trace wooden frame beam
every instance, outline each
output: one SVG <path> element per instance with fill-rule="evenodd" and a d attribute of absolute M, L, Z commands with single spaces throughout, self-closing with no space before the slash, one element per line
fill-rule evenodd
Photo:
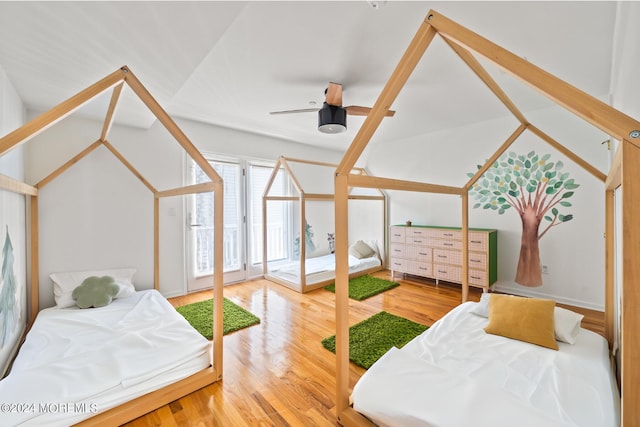
<path fill-rule="evenodd" d="M 527 126 L 522 123 L 507 139 L 499 148 L 485 163 L 464 186 L 465 189 L 469 190 L 477 181 L 498 159 L 513 143 L 519 136 L 523 133 Z"/>
<path fill-rule="evenodd" d="M 52 181 L 71 167 L 89 154 L 97 148 L 102 144 L 102 140 L 98 140 L 93 143 L 80 152 L 44 178 L 35 185 L 36 188 L 42 188 Z"/>
<path fill-rule="evenodd" d="M 528 121 L 502 89 L 471 53 L 447 37 L 442 37 L 445 41 L 455 52 L 483 82 L 506 107 L 515 117 L 521 124 L 526 125 Z"/>
<path fill-rule="evenodd" d="M 640 122 L 613 108 L 514 54 L 471 31 L 431 9 L 427 15 L 427 21 L 442 36 L 472 51 L 477 53 L 534 88 L 539 92 L 599 129 L 619 140 L 629 137 L 630 133 L 635 130 L 640 130 Z M 636 139 L 632 144 L 640 146 L 640 139 Z"/>
<path fill-rule="evenodd" d="M 640 274 L 640 223 L 635 214 L 640 208 L 640 181 L 637 176 L 640 169 L 640 148 L 624 138 L 621 142 L 621 147 L 623 151 L 621 168 L 622 178 L 622 254 L 623 259 L 621 276 L 622 274 L 621 335 L 620 349 L 621 389 L 621 426 L 626 427 L 637 426 L 640 419 L 640 406 L 638 402 L 640 394 L 640 340 L 638 340 L 638 331 L 640 327 Z"/>
<path fill-rule="evenodd" d="M 131 163 L 127 161 L 125 157 L 111 144 L 106 140 L 102 140 L 103 145 L 117 158 L 119 159 L 122 164 L 148 188 L 151 192 L 156 193 L 157 191 L 154 186 L 149 183 L 137 169 L 135 169 Z"/>
<path fill-rule="evenodd" d="M 125 65 L 122 69 L 125 75 L 125 81 L 129 86 L 149 109 L 154 114 L 167 130 L 213 182 L 221 181 L 220 177 L 209 163 L 197 149 L 173 120 L 153 97 L 132 72 Z"/>
<path fill-rule="evenodd" d="M 38 191 L 36 187 L 29 185 L 21 181 L 15 179 L 6 175 L 0 174 L 0 190 L 4 190 L 9 191 L 15 193 L 26 195 L 33 196 L 37 195 Z"/>
<path fill-rule="evenodd" d="M 437 193 L 442 194 L 453 194 L 462 195 L 467 191 L 463 188 L 424 183 L 400 180 L 370 176 L 352 175 L 348 175 L 348 184 L 353 187 L 374 188 L 381 188 L 391 190 Z"/>
<path fill-rule="evenodd" d="M 109 131 L 112 125 L 116 106 L 120 96 L 124 83 L 124 81 L 114 87 L 111 100 L 108 109 L 104 123 L 100 138 L 102 141 L 106 140 Z"/>
<path fill-rule="evenodd" d="M 124 80 L 124 71 L 119 69 L 106 77 L 46 112 L 0 139 L 0 157 L 15 146 L 26 141 L 52 126 L 97 96 Z"/>
<path fill-rule="evenodd" d="M 435 36 L 436 32 L 425 20 L 419 28 L 394 71 L 348 149 L 335 172 L 339 175 L 349 174 L 384 117 L 423 55 L 429 45 Z"/>
<path fill-rule="evenodd" d="M 606 175 L 598 169 L 590 164 L 545 133 L 533 125 L 529 125 L 527 129 L 542 139 L 557 150 L 573 161 L 602 182 L 606 182 Z"/>

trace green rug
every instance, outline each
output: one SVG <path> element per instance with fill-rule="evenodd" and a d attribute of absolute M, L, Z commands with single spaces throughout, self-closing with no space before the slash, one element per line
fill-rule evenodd
<path fill-rule="evenodd" d="M 367 369 L 384 354 L 393 347 L 401 348 L 412 339 L 429 328 L 426 326 L 398 316 L 382 311 L 361 322 L 349 327 L 349 350 L 350 360 L 357 365 Z M 322 344 L 326 349 L 335 353 L 335 335 L 322 340 Z"/>
<path fill-rule="evenodd" d="M 211 340 L 213 336 L 212 325 L 213 314 L 212 299 L 207 300 L 178 307 L 176 309 L 192 326 L 206 338 Z M 251 313 L 224 297 L 223 304 L 223 334 L 226 335 L 237 330 L 260 323 L 260 319 Z"/>
<path fill-rule="evenodd" d="M 378 294 L 395 287 L 399 286 L 399 283 L 367 275 L 363 275 L 349 280 L 349 290 L 348 292 L 349 298 L 357 300 L 362 300 Z M 335 293 L 335 284 L 332 284 L 325 287 L 324 289 Z"/>

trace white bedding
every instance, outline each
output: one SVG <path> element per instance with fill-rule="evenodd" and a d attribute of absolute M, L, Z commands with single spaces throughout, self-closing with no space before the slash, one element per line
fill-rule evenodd
<path fill-rule="evenodd" d="M 325 280 L 331 279 L 335 277 L 335 254 L 329 254 L 305 259 L 305 266 L 306 284 L 309 285 Z M 274 275 L 296 283 L 300 283 L 300 261 L 295 261 L 270 268 L 269 273 Z M 349 255 L 349 274 L 353 273 L 381 265 L 381 261 L 377 255 L 371 257 L 360 259 L 353 256 Z"/>
<path fill-rule="evenodd" d="M 27 425 L 68 426 L 117 405 L 186 377 L 210 365 L 210 343 L 196 331 L 175 310 L 168 301 L 155 290 L 137 291 L 133 296 L 115 300 L 106 307 L 81 310 L 77 308 L 49 308 L 41 311 L 20 350 L 9 375 L 0 381 L 0 402 L 5 405 L 0 416 L 2 426 Z"/>
<path fill-rule="evenodd" d="M 373 365 L 355 385 L 352 395 L 353 407 L 380 426 L 487 427 L 551 427 L 555 426 L 606 427 L 619 426 L 619 397 L 610 366 L 607 343 L 602 337 L 590 331 L 581 329 L 574 345 L 559 342 L 559 352 L 534 345 L 485 333 L 483 329 L 488 320 L 469 312 L 476 303 L 468 302 L 457 307 L 430 328 L 401 349 L 393 348 Z"/>

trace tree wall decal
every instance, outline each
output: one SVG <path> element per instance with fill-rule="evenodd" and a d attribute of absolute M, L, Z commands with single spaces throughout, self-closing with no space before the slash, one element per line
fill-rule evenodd
<path fill-rule="evenodd" d="M 2 264 L 0 272 L 0 348 L 4 347 L 5 341 L 14 330 L 18 322 L 18 308 L 16 304 L 16 293 L 17 285 L 14 270 L 14 258 L 13 249 L 7 225 L 6 236 L 2 252 Z"/>
<path fill-rule="evenodd" d="M 515 281 L 521 285 L 533 287 L 542 285 L 542 277 L 539 252 L 539 241 L 551 228 L 574 219 L 573 215 L 559 212 L 564 208 L 569 208 L 573 205 L 568 201 L 574 194 L 574 190 L 579 187 L 567 172 L 562 172 L 564 165 L 561 161 L 549 161 L 551 154 L 546 154 L 541 157 L 532 150 L 526 156 L 511 152 L 503 154 L 470 189 L 469 194 L 478 202 L 472 207 L 495 210 L 500 216 L 512 208 L 519 214 L 522 222 L 521 247 Z M 473 177 L 474 173 L 469 173 L 468 177 Z M 478 165 L 478 170 L 483 166 Z"/>

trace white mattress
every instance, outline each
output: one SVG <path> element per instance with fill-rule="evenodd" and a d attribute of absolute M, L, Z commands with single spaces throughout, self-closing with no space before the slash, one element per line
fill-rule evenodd
<path fill-rule="evenodd" d="M 1 425 L 32 425 L 67 426 L 122 403 L 186 377 L 210 365 L 210 343 L 189 325 L 164 297 L 155 290 L 138 291 L 131 297 L 115 300 L 106 307 L 80 310 L 76 307 L 62 309 L 50 308 L 41 311 L 20 350 L 9 375 L 0 381 L 0 402 L 6 405 L 0 415 Z"/>
<path fill-rule="evenodd" d="M 329 254 L 318 257 L 308 258 L 305 261 L 305 274 L 306 284 L 308 285 L 335 278 L 335 254 Z M 273 275 L 295 283 L 300 283 L 300 260 L 276 266 L 270 269 L 269 273 Z M 349 274 L 375 267 L 381 265 L 381 261 L 377 255 L 367 258 L 359 259 L 353 256 L 349 255 Z"/>
<path fill-rule="evenodd" d="M 607 343 L 600 335 L 581 329 L 574 345 L 559 342 L 559 352 L 534 345 L 485 333 L 483 329 L 488 319 L 469 313 L 475 303 L 468 302 L 457 307 L 430 328 L 401 349 L 393 348 L 373 365 L 355 385 L 352 395 L 353 408 L 381 426 L 485 427 L 546 427 L 557 426 L 610 427 L 619 426 L 619 396 L 610 366 Z"/>

